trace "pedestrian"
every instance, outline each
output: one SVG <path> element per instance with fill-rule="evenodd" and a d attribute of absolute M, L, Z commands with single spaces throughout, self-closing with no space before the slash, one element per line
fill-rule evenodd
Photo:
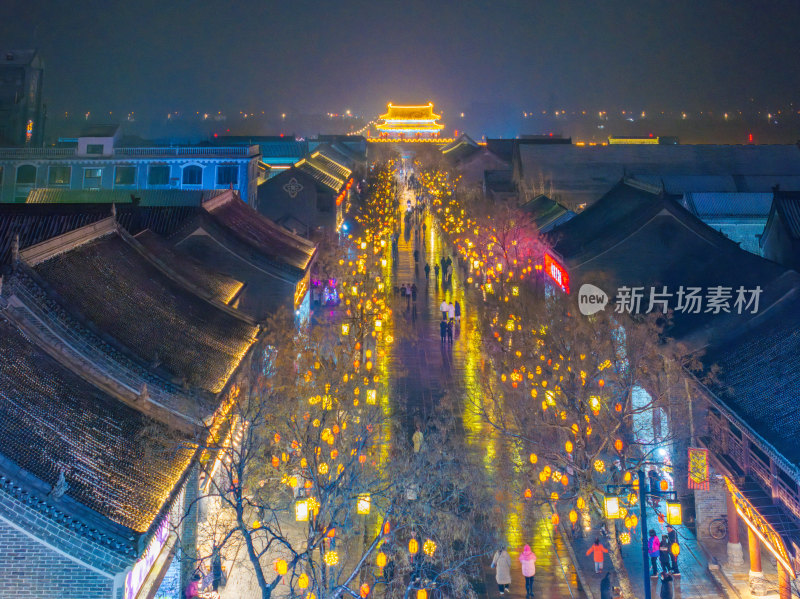
<path fill-rule="evenodd" d="M 678 566 L 677 562 L 679 557 L 673 553 L 672 549 L 673 545 L 679 545 L 677 532 L 672 525 L 667 525 L 667 529 L 669 544 L 669 552 L 671 563 L 671 570 L 673 574 L 679 574 Z"/>
<path fill-rule="evenodd" d="M 441 342 L 444 343 L 446 339 L 447 331 L 447 323 L 445 319 L 443 318 L 440 322 L 440 328 Z"/>
<path fill-rule="evenodd" d="M 521 564 L 522 573 L 525 579 L 526 597 L 534 597 L 533 587 L 534 589 L 535 564 L 537 558 L 535 554 L 531 549 L 529 545 L 525 545 L 521 554 L 519 557 Z"/>
<path fill-rule="evenodd" d="M 442 318 L 444 321 L 447 317 L 448 311 L 448 302 L 444 299 L 440 305 L 440 310 L 442 313 Z"/>
<path fill-rule="evenodd" d="M 454 304 L 452 304 L 448 303 L 448 317 L 451 321 L 455 319 L 455 308 Z"/>
<path fill-rule="evenodd" d="M 663 572 L 669 572 L 670 568 L 670 557 L 669 559 L 670 551 L 669 552 L 670 546 L 667 534 L 663 534 L 659 546 L 659 557 L 661 566 Z"/>
<path fill-rule="evenodd" d="M 659 485 L 660 481 L 660 478 L 657 471 L 655 467 L 654 467 L 648 471 L 648 476 L 650 489 L 651 493 L 659 493 L 660 491 Z"/>
<path fill-rule="evenodd" d="M 660 542 L 656 534 L 655 530 L 651 529 L 649 530 L 648 551 L 648 555 L 651 561 L 651 565 L 652 571 L 651 576 L 658 576 L 658 561 L 660 550 Z"/>
<path fill-rule="evenodd" d="M 440 268 L 438 264 L 435 264 L 434 266 L 435 280 L 439 281 L 438 280 L 439 272 Z"/>
<path fill-rule="evenodd" d="M 202 583 L 201 581 L 202 577 L 199 572 L 195 572 L 192 577 L 192 579 L 185 589 L 185 595 L 186 599 L 193 599 L 198 597 L 202 589 Z"/>
<path fill-rule="evenodd" d="M 461 308 L 460 304 L 457 299 L 454 303 L 454 313 L 455 319 L 457 323 L 460 323 L 461 312 Z"/>
<path fill-rule="evenodd" d="M 413 445 L 414 453 L 419 453 L 423 446 L 424 440 L 424 436 L 421 430 L 421 425 L 416 423 L 416 429 L 412 437 L 412 441 Z"/>
<path fill-rule="evenodd" d="M 426 261 L 424 268 L 424 269 L 426 280 L 429 279 L 430 267 L 429 263 L 427 262 Z"/>
<path fill-rule="evenodd" d="M 411 289 L 411 293 L 412 301 L 415 305 L 416 304 L 418 291 L 416 284 L 412 284 Z"/>
<path fill-rule="evenodd" d="M 417 263 L 419 262 L 419 250 L 417 249 L 415 249 L 413 253 L 414 258 L 414 262 Z"/>
<path fill-rule="evenodd" d="M 661 580 L 660 599 L 673 599 L 673 592 L 672 585 L 673 579 L 672 575 L 667 572 L 663 572 L 661 575 Z"/>
<path fill-rule="evenodd" d="M 450 319 L 447 324 L 447 339 L 449 343 L 453 343 L 454 325 L 454 320 Z"/>
<path fill-rule="evenodd" d="M 510 570 L 511 566 L 511 561 L 510 556 L 506 550 L 505 546 L 501 546 L 495 553 L 492 560 L 491 567 L 496 569 L 495 577 L 500 595 L 503 595 L 510 585 L 511 581 L 511 574 Z"/>
<path fill-rule="evenodd" d="M 599 573 L 603 570 L 604 560 L 604 554 L 609 552 L 601 543 L 599 538 L 595 538 L 593 545 L 587 550 L 586 555 L 592 554 L 593 558 L 595 573 Z"/>
<path fill-rule="evenodd" d="M 607 572 L 601 582 L 600 589 L 600 599 L 612 599 L 612 589 L 611 585 L 610 572 Z"/>
<path fill-rule="evenodd" d="M 406 285 L 406 295 L 407 309 L 410 308 L 411 297 L 412 293 L 411 287 L 410 285 Z"/>

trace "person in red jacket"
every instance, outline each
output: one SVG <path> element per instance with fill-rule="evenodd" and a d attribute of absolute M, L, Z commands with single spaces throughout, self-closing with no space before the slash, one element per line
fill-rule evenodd
<path fill-rule="evenodd" d="M 604 553 L 608 553 L 608 550 L 600 542 L 599 538 L 595 538 L 594 544 L 587 550 L 586 555 L 593 554 L 595 573 L 599 573 L 603 570 L 604 558 Z"/>

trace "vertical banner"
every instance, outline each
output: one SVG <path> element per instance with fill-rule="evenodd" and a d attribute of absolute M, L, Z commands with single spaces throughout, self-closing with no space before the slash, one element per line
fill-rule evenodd
<path fill-rule="evenodd" d="M 688 488 L 692 489 L 709 490 L 709 477 L 708 450 L 700 448 L 688 448 Z"/>

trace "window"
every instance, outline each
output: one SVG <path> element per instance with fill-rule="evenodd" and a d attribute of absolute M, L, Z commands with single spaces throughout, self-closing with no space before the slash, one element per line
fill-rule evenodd
<path fill-rule="evenodd" d="M 148 185 L 168 185 L 169 183 L 170 167 L 166 165 L 160 165 L 156 166 L 150 166 L 148 172 Z"/>
<path fill-rule="evenodd" d="M 238 166 L 233 165 L 231 166 L 221 166 L 217 167 L 217 185 L 238 185 Z"/>
<path fill-rule="evenodd" d="M 49 170 L 48 184 L 52 186 L 69 186 L 71 177 L 71 167 L 67 166 L 51 166 Z"/>
<path fill-rule="evenodd" d="M 0 185 L 2 185 L 3 179 L 3 168 L 4 167 L 0 166 Z"/>
<path fill-rule="evenodd" d="M 104 150 L 103 144 L 87 144 L 86 151 L 87 155 L 102 155 Z"/>
<path fill-rule="evenodd" d="M 135 184 L 136 172 L 136 167 L 132 166 L 117 166 L 115 170 L 115 186 L 131 186 Z"/>
<path fill-rule="evenodd" d="M 188 166 L 183 169 L 182 178 L 182 183 L 185 185 L 200 185 L 202 182 L 202 169 L 200 166 L 192 165 L 193 166 Z"/>
<path fill-rule="evenodd" d="M 23 185 L 31 185 L 35 184 L 36 178 L 36 167 L 32 165 L 22 165 L 17 170 L 16 183 Z"/>
<path fill-rule="evenodd" d="M 83 188 L 89 190 L 98 190 L 101 188 L 102 176 L 102 168 L 85 168 L 84 173 Z"/>

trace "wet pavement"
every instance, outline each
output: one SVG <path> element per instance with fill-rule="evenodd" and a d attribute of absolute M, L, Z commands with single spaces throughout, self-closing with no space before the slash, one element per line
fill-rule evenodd
<path fill-rule="evenodd" d="M 442 287 L 442 272 L 435 278 L 434 267 L 443 255 L 449 255 L 431 217 L 425 216 L 425 233 L 411 221 L 404 219 L 392 270 L 392 286 L 415 283 L 419 289 L 416 307 L 397 296 L 394 302 L 395 316 L 394 320 L 395 340 L 389 356 L 389 372 L 396 413 L 410 440 L 416 422 L 424 423 L 433 417 L 453 419 L 464 449 L 474 455 L 476 463 L 483 464 L 487 480 L 495 478 L 500 464 L 505 464 L 503 445 L 491 432 L 473 407 L 471 391 L 477 388 L 476 377 L 482 376 L 483 363 L 476 315 L 464 293 L 463 281 L 455 261 L 451 284 Z M 512 559 L 512 586 L 504 597 L 525 598 L 524 579 L 520 571 L 519 552 L 524 544 L 530 544 L 537 556 L 534 591 L 537 597 L 585 597 L 578 584 L 576 573 L 560 534 L 536 506 L 505 497 L 500 506 L 506 526 L 499 534 L 509 549 Z M 462 308 L 461 324 L 456 327 L 453 344 L 441 342 L 439 324 L 442 317 L 439 307 L 444 298 L 450 302 L 458 300 Z M 500 597 L 488 559 L 484 565 L 484 582 L 477 584 L 481 597 Z M 426 261 L 431 265 L 430 276 L 426 281 L 424 269 Z M 415 269 L 414 249 L 419 252 L 419 260 Z"/>

